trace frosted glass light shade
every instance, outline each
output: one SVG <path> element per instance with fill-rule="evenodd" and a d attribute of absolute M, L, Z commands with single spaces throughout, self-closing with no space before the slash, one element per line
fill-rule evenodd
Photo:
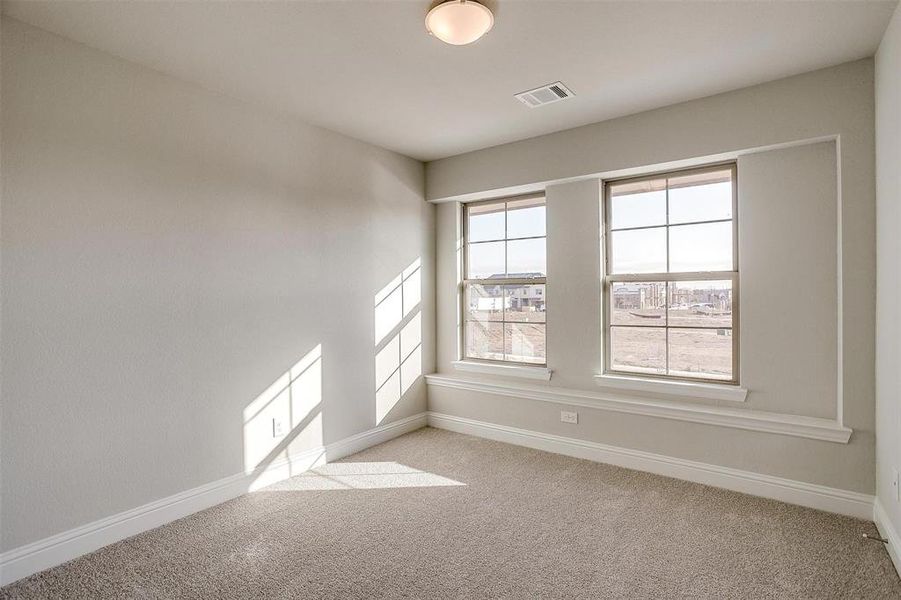
<path fill-rule="evenodd" d="M 427 15 L 425 22 L 427 31 L 446 43 L 454 45 L 465 45 L 474 42 L 480 38 L 492 28 L 494 23 L 494 18 L 492 13 L 487 7 L 472 0 L 449 0 L 432 8 Z"/>

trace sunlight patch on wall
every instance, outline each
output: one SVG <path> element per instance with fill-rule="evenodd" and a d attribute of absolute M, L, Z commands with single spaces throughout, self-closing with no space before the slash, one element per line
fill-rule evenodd
<path fill-rule="evenodd" d="M 297 491 L 386 489 L 403 488 L 462 486 L 466 484 L 438 475 L 423 471 L 394 462 L 342 462 L 328 464 L 317 467 L 305 473 L 267 487 L 264 491 Z"/>
<path fill-rule="evenodd" d="M 402 282 L 403 277 L 399 275 L 393 280 L 375 296 L 375 341 L 378 345 L 401 321 L 403 317 Z"/>
<path fill-rule="evenodd" d="M 403 315 L 406 316 L 421 303 L 421 260 L 417 259 L 403 271 L 402 275 L 403 279 L 402 296 Z"/>
<path fill-rule="evenodd" d="M 255 489 L 303 472 L 311 466 L 309 456 L 300 462 L 291 458 L 301 450 L 323 446 L 322 423 L 322 364 L 321 345 L 317 345 L 286 372 L 281 375 L 244 409 L 244 463 L 245 473 L 254 477 L 250 489 Z"/>
<path fill-rule="evenodd" d="M 402 397 L 422 375 L 421 345 L 422 341 L 422 321 L 419 307 L 421 300 L 421 260 L 417 259 L 404 270 L 375 296 L 375 337 L 376 341 L 375 374 L 376 425 L 381 424 Z"/>

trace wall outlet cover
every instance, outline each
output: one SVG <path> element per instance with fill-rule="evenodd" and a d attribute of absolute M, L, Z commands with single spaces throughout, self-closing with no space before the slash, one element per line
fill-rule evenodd
<path fill-rule="evenodd" d="M 578 424 L 578 413 L 573 411 L 561 411 L 560 420 L 565 423 Z"/>
<path fill-rule="evenodd" d="M 901 481 L 899 481 L 899 472 L 896 468 L 893 472 L 893 476 L 892 485 L 894 489 L 894 494 L 896 502 L 901 502 Z"/>

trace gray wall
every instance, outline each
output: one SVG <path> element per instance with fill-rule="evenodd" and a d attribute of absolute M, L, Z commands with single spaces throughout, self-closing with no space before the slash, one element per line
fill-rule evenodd
<path fill-rule="evenodd" d="M 249 434 L 269 433 L 251 449 L 268 461 L 376 426 L 374 295 L 416 260 L 422 260 L 421 302 L 409 308 L 404 324 L 422 310 L 421 372 L 433 370 L 433 207 L 423 201 L 423 168 L 421 163 L 276 114 L 270 114 L 8 19 L 2 29 L 2 390 L 2 549 L 9 549 L 244 470 Z M 244 410 L 285 373 L 300 378 L 288 435 L 272 440 L 271 422 L 247 429 Z M 385 423 L 426 409 L 425 386 L 420 376 L 405 383 L 406 392 L 380 420 Z M 319 346 L 322 359 L 300 376 L 289 369 Z M 287 398 L 270 388 L 273 403 Z"/>
<path fill-rule="evenodd" d="M 877 176 L 877 249 L 878 253 L 877 296 L 877 352 L 876 375 L 877 452 L 877 495 L 896 531 L 901 531 L 901 506 L 896 499 L 893 483 L 893 472 L 901 469 L 901 8 L 897 8 L 876 57 L 876 138 Z"/>
<path fill-rule="evenodd" d="M 864 60 L 743 90 L 438 161 L 427 164 L 427 195 L 441 203 L 437 216 L 438 371 L 455 376 L 451 362 L 457 358 L 456 248 L 459 240 L 458 201 L 548 186 L 548 366 L 555 371 L 549 386 L 596 390 L 592 376 L 601 371 L 599 178 L 737 156 L 739 167 L 739 262 L 741 289 L 741 382 L 750 392 L 743 408 L 842 420 L 855 431 L 848 445 L 581 408 L 578 426 L 559 423 L 559 405 L 439 387 L 429 389 L 430 409 L 440 412 L 867 493 L 874 492 L 874 324 L 875 246 L 873 62 Z M 785 302 L 784 287 L 797 302 Z"/>

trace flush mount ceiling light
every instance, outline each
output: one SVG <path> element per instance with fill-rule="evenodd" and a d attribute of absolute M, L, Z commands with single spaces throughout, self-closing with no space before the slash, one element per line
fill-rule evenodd
<path fill-rule="evenodd" d="M 454 45 L 465 45 L 474 42 L 480 38 L 492 28 L 494 23 L 494 17 L 491 11 L 485 6 L 472 0 L 448 0 L 431 9 L 426 16 L 425 23 L 427 31 L 446 43 Z"/>

